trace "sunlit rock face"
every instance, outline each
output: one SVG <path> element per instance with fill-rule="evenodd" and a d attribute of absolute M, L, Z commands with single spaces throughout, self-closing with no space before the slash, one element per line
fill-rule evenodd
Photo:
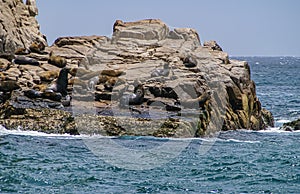
<path fill-rule="evenodd" d="M 20 0 L 0 0 L 0 5 L 1 9 L 0 14 L 0 53 L 13 53 L 16 49 L 21 48 L 28 48 L 33 41 L 37 39 L 47 45 L 45 38 L 41 33 L 39 29 L 39 25 L 35 17 L 38 13 L 38 9 L 37 9 L 35 0 L 28 0 L 24 3 Z"/>
<path fill-rule="evenodd" d="M 113 26 L 113 37 L 96 36 L 62 37 L 57 39 L 51 47 L 43 46 L 43 41 L 24 37 L 32 49 L 19 50 L 13 60 L 5 56 L 0 59 L 1 78 L 0 91 L 1 99 L 0 123 L 10 129 L 20 127 L 25 130 L 35 130 L 47 132 L 79 134 L 126 135 L 148 135 L 162 137 L 198 137 L 212 134 L 220 130 L 249 129 L 261 130 L 271 123 L 266 123 L 262 116 L 268 112 L 261 110 L 261 105 L 256 95 L 255 85 L 250 76 L 250 68 L 247 62 L 243 61 L 231 60 L 215 41 L 205 42 L 202 47 L 198 33 L 194 29 L 186 28 L 171 29 L 159 19 L 148 19 L 134 22 L 125 22 L 118 20 Z M 35 14 L 28 11 L 35 3 L 21 4 L 22 12 L 26 13 L 29 19 Z M 66 89 L 57 90 L 59 86 L 67 84 Z M 17 35 L 13 44 L 18 45 Z M 16 1 L 16 5 L 22 2 Z"/>

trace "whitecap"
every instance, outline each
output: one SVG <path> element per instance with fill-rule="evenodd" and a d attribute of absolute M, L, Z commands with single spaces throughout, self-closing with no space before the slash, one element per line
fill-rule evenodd
<path fill-rule="evenodd" d="M 289 131 L 285 131 L 280 129 L 280 127 L 271 127 L 273 128 L 268 128 L 264 130 L 257 131 L 257 132 L 262 133 L 292 133 Z"/>
<path fill-rule="evenodd" d="M 40 137 L 53 138 L 73 139 L 83 139 L 95 137 L 97 136 L 105 138 L 103 137 L 105 136 L 97 135 L 77 135 L 63 134 L 47 133 L 35 131 L 29 131 L 21 130 L 21 128 L 10 130 L 7 129 L 1 125 L 0 126 L 0 136 L 11 135 L 28 136 Z M 114 137 L 109 137 L 112 138 Z"/>
<path fill-rule="evenodd" d="M 260 141 L 255 141 L 245 140 L 231 139 L 218 139 L 218 141 L 230 142 L 241 143 L 260 143 Z"/>
<path fill-rule="evenodd" d="M 282 119 L 278 120 L 275 122 L 280 123 L 286 123 L 291 121 L 289 120 L 285 119 Z"/>

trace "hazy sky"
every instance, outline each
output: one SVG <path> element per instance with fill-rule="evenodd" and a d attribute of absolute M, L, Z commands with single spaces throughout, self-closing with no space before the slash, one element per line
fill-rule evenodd
<path fill-rule="evenodd" d="M 111 36 L 112 32 L 112 27 L 116 19 L 120 19 L 124 21 L 134 21 L 149 18 L 159 18 L 171 27 L 191 27 L 198 31 L 202 43 L 206 40 L 216 40 L 226 52 L 233 56 L 300 56 L 300 0 L 294 0 L 200 0 L 153 0 L 149 1 L 141 0 L 66 0 L 37 0 L 39 11 L 37 18 L 40 24 L 42 33 L 46 35 L 48 39 L 48 43 L 51 45 L 55 39 L 61 36 L 98 35 L 104 35 Z"/>

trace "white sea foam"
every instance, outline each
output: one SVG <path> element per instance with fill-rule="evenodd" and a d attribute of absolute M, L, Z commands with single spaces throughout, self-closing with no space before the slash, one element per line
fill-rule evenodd
<path fill-rule="evenodd" d="M 286 131 L 282 130 L 278 127 L 273 127 L 275 128 L 268 128 L 265 130 L 261 130 L 256 132 L 263 133 L 296 133 L 300 132 L 300 131 Z"/>
<path fill-rule="evenodd" d="M 280 123 L 286 123 L 291 121 L 289 120 L 285 119 L 282 119 L 278 120 L 275 122 Z"/>
<path fill-rule="evenodd" d="M 260 143 L 260 141 L 255 141 L 245 140 L 231 139 L 218 139 L 218 141 L 230 142 L 243 143 Z"/>
<path fill-rule="evenodd" d="M 42 137 L 51 138 L 55 138 L 72 139 L 83 139 L 99 137 L 104 138 L 108 138 L 100 135 L 79 135 L 61 134 L 47 133 L 35 131 L 26 131 L 19 129 L 13 130 L 9 130 L 4 127 L 0 125 L 0 136 L 7 135 L 12 135 L 29 136 Z M 113 137 L 108 137 L 111 138 L 115 138 Z"/>

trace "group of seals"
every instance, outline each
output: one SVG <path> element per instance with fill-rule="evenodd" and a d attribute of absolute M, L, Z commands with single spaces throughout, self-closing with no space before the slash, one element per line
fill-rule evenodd
<path fill-rule="evenodd" d="M 38 39 L 36 39 L 29 47 L 29 49 L 25 48 L 22 48 L 22 47 L 15 50 L 15 55 L 26 55 L 31 53 L 32 51 L 32 53 L 45 54 L 46 52 L 44 51 L 46 46 L 43 42 Z"/>
<path fill-rule="evenodd" d="M 68 78 L 68 74 L 70 70 L 70 69 L 65 67 L 60 70 L 59 75 L 56 81 L 45 90 L 47 91 L 58 92 L 62 94 L 62 96 L 66 96 L 67 94 Z"/>
<path fill-rule="evenodd" d="M 40 64 L 38 60 L 29 57 L 23 56 L 32 53 L 30 52 L 41 54 L 45 54 L 45 44 L 40 41 L 37 39 L 30 45 L 29 49 L 25 48 L 19 48 L 15 50 L 15 55 L 13 60 L 13 63 L 21 65 L 26 65 L 26 64 L 30 65 L 39 66 Z"/>
<path fill-rule="evenodd" d="M 59 75 L 56 81 L 48 87 L 43 91 L 39 91 L 32 89 L 28 90 L 24 92 L 27 97 L 32 98 L 47 98 L 55 101 L 59 101 L 64 97 L 68 99 L 69 99 L 67 91 L 68 81 L 68 74 L 70 70 L 70 69 L 65 67 L 60 70 Z"/>

